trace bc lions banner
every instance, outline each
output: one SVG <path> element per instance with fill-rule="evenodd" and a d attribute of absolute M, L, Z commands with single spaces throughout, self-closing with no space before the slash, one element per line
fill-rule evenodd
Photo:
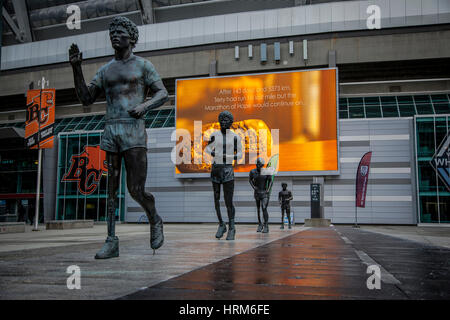
<path fill-rule="evenodd" d="M 357 172 L 356 181 L 356 207 L 365 207 L 365 201 L 367 189 L 368 179 L 372 152 L 367 152 L 362 158 L 359 164 Z"/>
<path fill-rule="evenodd" d="M 31 149 L 44 148 L 53 148 L 54 132 L 55 108 L 55 89 L 36 89 L 34 90 L 28 90 L 27 95 L 26 125 L 25 130 L 25 136 L 27 147 Z"/>
<path fill-rule="evenodd" d="M 86 195 L 92 194 L 97 188 L 103 173 L 108 171 L 106 159 L 106 152 L 100 149 L 99 145 L 95 146 L 85 146 L 80 154 L 73 154 L 71 158 L 71 164 L 69 170 L 67 171 L 62 179 L 63 182 L 77 182 L 78 190 L 81 194 Z"/>

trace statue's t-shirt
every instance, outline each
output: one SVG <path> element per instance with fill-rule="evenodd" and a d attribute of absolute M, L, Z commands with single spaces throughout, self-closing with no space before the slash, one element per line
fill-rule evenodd
<path fill-rule="evenodd" d="M 149 88 L 154 82 L 162 80 L 151 62 L 141 57 L 131 54 L 129 58 L 124 60 L 119 60 L 113 59 L 99 69 L 89 85 L 95 86 L 104 91 L 107 103 L 107 110 L 105 120 L 135 119 L 129 115 L 128 111 L 133 109 L 138 105 L 144 102 Z"/>

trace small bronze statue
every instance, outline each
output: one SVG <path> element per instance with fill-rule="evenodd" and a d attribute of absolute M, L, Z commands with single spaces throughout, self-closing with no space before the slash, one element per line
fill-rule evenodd
<path fill-rule="evenodd" d="M 282 191 L 279 192 L 278 200 L 281 207 L 282 218 L 281 219 L 281 225 L 280 229 L 284 229 L 284 216 L 285 212 L 288 219 L 289 229 L 291 229 L 290 208 L 290 201 L 294 199 L 293 198 L 291 191 L 287 190 L 287 185 L 286 183 L 282 183 Z"/>
<path fill-rule="evenodd" d="M 262 169 L 264 165 L 264 159 L 258 157 L 256 165 L 256 169 L 252 169 L 249 174 L 249 182 L 254 190 L 254 197 L 256 201 L 257 210 L 258 216 L 258 225 L 257 232 L 267 233 L 269 232 L 268 221 L 268 215 L 267 206 L 268 208 L 270 194 L 269 193 L 272 176 L 263 174 Z M 263 213 L 264 224 L 261 222 L 260 211 L 261 205 Z"/>
<path fill-rule="evenodd" d="M 147 136 L 143 116 L 149 110 L 160 106 L 168 100 L 168 93 L 153 65 L 148 60 L 134 55 L 132 51 L 138 40 L 138 30 L 136 25 L 127 18 L 118 16 L 113 19 L 109 27 L 109 33 L 112 46 L 115 51 L 114 58 L 99 69 L 90 84 L 86 85 L 81 68 L 82 54 L 75 43 L 69 49 L 70 62 L 73 69 L 75 87 L 79 100 L 86 106 L 94 103 L 101 93 L 105 94 L 107 105 L 105 120 L 105 126 L 101 141 L 101 149 L 106 151 L 108 167 L 108 198 L 107 223 L 108 235 L 103 248 L 96 254 L 95 259 L 105 259 L 119 256 L 119 240 L 115 233 L 115 208 L 120 178 L 122 157 L 124 160 L 127 173 L 127 186 L 131 196 L 144 208 L 150 223 L 150 243 L 153 250 L 160 248 L 164 242 L 163 227 L 163 221 L 156 211 L 154 195 L 145 192 L 145 184 L 147 172 Z M 152 94 L 151 99 L 145 101 L 149 90 Z"/>
<path fill-rule="evenodd" d="M 227 230 L 225 223 L 223 222 L 220 210 L 220 190 L 222 184 L 223 186 L 224 198 L 229 221 L 229 228 L 226 240 L 235 240 L 235 209 L 233 204 L 234 182 L 234 174 L 233 163 L 242 157 L 242 143 L 240 137 L 230 130 L 233 120 L 233 115 L 228 111 L 222 111 L 218 118 L 221 129 L 212 133 L 205 151 L 213 157 L 213 161 L 211 171 L 211 180 L 213 185 L 215 209 L 219 222 L 219 226 L 215 238 L 220 239 Z"/>

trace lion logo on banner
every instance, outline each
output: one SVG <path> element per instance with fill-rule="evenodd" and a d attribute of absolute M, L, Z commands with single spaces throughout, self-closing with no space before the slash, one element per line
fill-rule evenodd
<path fill-rule="evenodd" d="M 361 166 L 360 170 L 361 174 L 363 177 L 367 175 L 366 174 L 368 173 L 368 166 Z"/>
<path fill-rule="evenodd" d="M 74 154 L 71 158 L 71 165 L 69 171 L 63 176 L 62 182 L 78 182 L 78 189 L 81 194 L 86 195 L 92 194 L 97 188 L 103 173 L 108 171 L 106 157 L 106 152 L 100 149 L 100 146 L 85 146 L 80 154 Z"/>

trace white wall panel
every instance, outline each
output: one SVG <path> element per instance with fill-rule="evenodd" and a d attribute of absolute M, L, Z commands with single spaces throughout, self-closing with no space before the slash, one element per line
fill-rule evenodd
<path fill-rule="evenodd" d="M 278 22 L 277 11 L 275 10 L 268 10 L 264 11 L 264 35 L 266 38 L 275 37 L 277 36 L 277 28 Z"/>
<path fill-rule="evenodd" d="M 237 15 L 233 14 L 229 14 L 224 16 L 224 41 L 236 41 L 237 39 L 237 32 L 238 28 Z"/>
<path fill-rule="evenodd" d="M 284 8 L 282 9 L 278 9 L 277 12 L 277 21 L 278 25 L 277 28 L 277 32 L 278 36 L 287 36 L 292 34 L 292 16 L 293 10 L 290 8 Z"/>
<path fill-rule="evenodd" d="M 190 46 L 192 45 L 193 25 L 193 19 L 187 19 L 185 20 L 181 20 L 180 23 L 180 30 L 179 34 L 180 38 L 180 46 Z"/>
<path fill-rule="evenodd" d="M 256 39 L 263 38 L 264 36 L 264 13 L 263 11 L 260 11 L 256 12 L 251 12 L 249 13 L 251 21 L 251 33 L 250 38 L 252 39 Z"/>
<path fill-rule="evenodd" d="M 331 3 L 331 29 L 332 31 L 345 30 L 345 7 L 339 3 Z"/>
<path fill-rule="evenodd" d="M 405 24 L 406 0 L 390 0 L 390 7 L 391 25 L 389 26 L 393 27 L 404 26 Z"/>
<path fill-rule="evenodd" d="M 156 49 L 163 49 L 168 47 L 169 45 L 169 23 L 158 23 L 160 24 L 156 24 L 156 39 L 157 37 Z"/>
<path fill-rule="evenodd" d="M 326 4 L 321 4 L 317 7 L 319 7 L 320 15 L 319 13 L 320 19 L 320 32 L 328 32 L 333 29 L 332 28 L 332 6 L 328 3 L 324 3 Z"/>
<path fill-rule="evenodd" d="M 292 8 L 292 33 L 293 35 L 304 34 L 306 33 L 306 7 L 304 6 L 300 6 Z"/>
<path fill-rule="evenodd" d="M 312 6 L 306 6 L 306 33 L 319 33 L 320 31 L 320 5 L 316 5 Z"/>
<path fill-rule="evenodd" d="M 240 13 L 236 15 L 237 17 L 237 39 L 240 40 L 245 40 L 251 38 L 251 17 L 249 13 Z"/>
<path fill-rule="evenodd" d="M 200 44 L 204 42 L 204 35 L 205 31 L 204 27 L 205 19 L 198 18 L 192 20 L 192 45 L 196 45 Z M 212 26 L 213 25 L 209 26 L 212 27 Z"/>
<path fill-rule="evenodd" d="M 422 23 L 425 24 L 433 24 L 438 23 L 438 8 L 439 0 L 422 0 L 422 12 L 424 16 L 422 18 Z"/>
<path fill-rule="evenodd" d="M 221 16 L 215 16 L 213 17 L 214 33 L 214 42 L 222 42 L 226 41 L 225 38 L 225 16 L 223 15 Z"/>

